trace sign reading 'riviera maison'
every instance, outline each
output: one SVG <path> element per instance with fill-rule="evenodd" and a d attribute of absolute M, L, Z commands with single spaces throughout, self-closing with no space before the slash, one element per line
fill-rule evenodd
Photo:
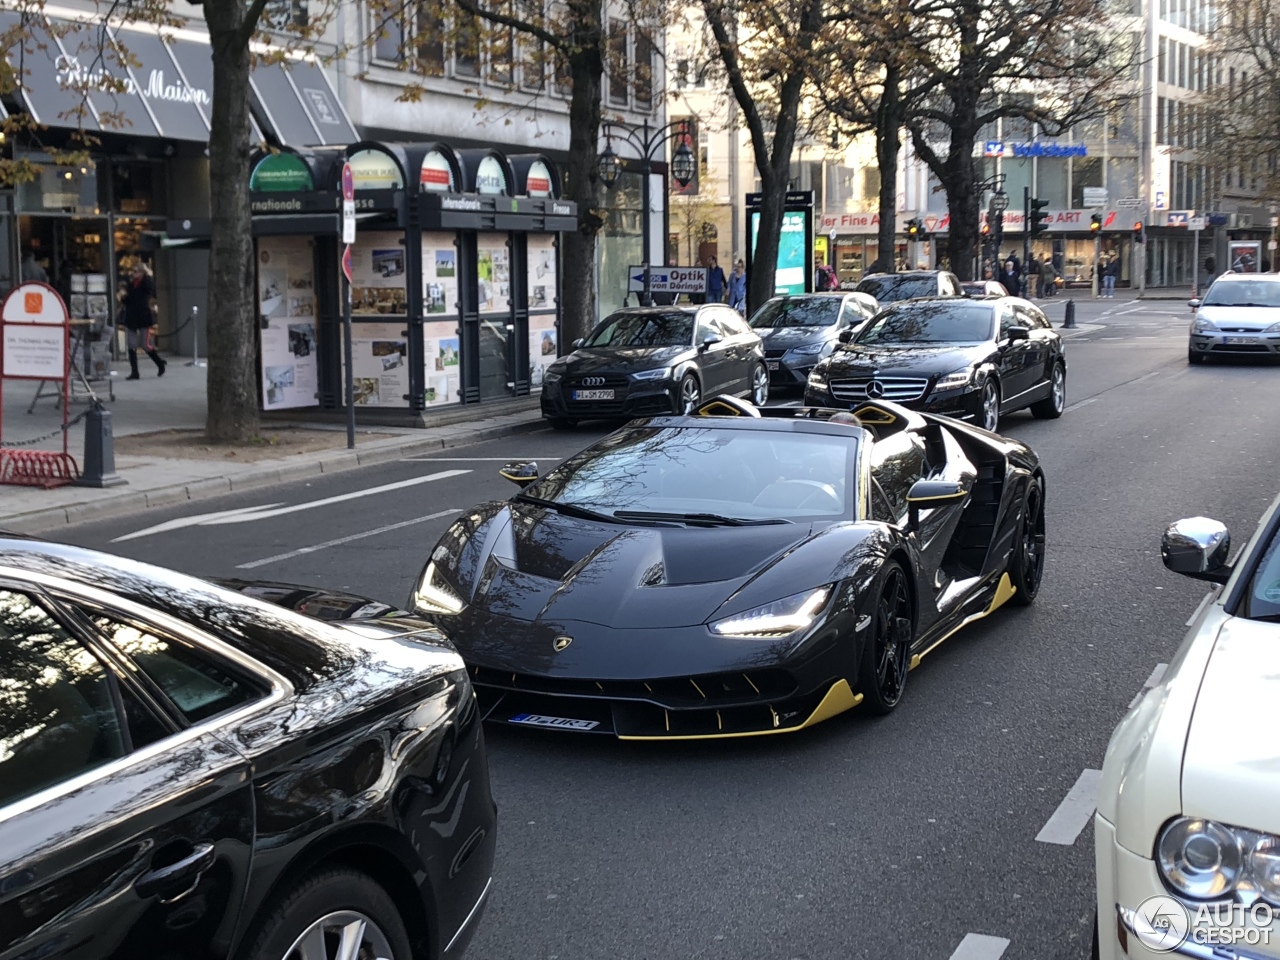
<path fill-rule="evenodd" d="M 55 60 L 56 80 L 63 89 L 112 91 L 120 90 L 128 94 L 137 94 L 146 99 L 211 106 L 211 96 L 207 90 L 190 86 L 180 77 L 166 77 L 164 69 L 154 68 L 148 72 L 145 85 L 140 84 L 127 74 L 121 79 L 100 65 L 90 68 L 84 67 L 77 56 L 60 55 Z"/>

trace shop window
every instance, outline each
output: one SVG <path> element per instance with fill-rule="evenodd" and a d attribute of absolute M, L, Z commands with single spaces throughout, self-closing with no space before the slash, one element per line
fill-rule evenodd
<path fill-rule="evenodd" d="M 160 214 L 165 211 L 164 192 L 164 168 L 163 164 L 144 161 L 113 163 L 111 167 L 112 205 L 116 213 L 137 215 Z"/>
<path fill-rule="evenodd" d="M 609 84 L 609 99 L 612 104 L 625 105 L 629 102 L 628 92 L 631 69 L 629 58 L 629 47 L 626 21 L 615 19 L 610 21 L 610 29 L 607 45 Z"/>
<path fill-rule="evenodd" d="M 650 32 L 638 31 L 636 43 L 636 65 L 634 91 L 634 96 L 637 107 L 647 112 L 651 107 L 653 99 L 653 74 L 657 51 Z"/>
<path fill-rule="evenodd" d="M 480 27 L 477 17 L 460 13 L 455 27 L 454 50 L 454 74 L 463 77 L 478 77 L 480 68 L 480 48 L 481 44 Z"/>

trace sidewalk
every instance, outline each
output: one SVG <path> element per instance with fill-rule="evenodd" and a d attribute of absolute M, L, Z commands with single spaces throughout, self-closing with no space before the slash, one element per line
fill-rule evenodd
<path fill-rule="evenodd" d="M 382 462 L 535 429 L 542 424 L 536 398 L 524 398 L 497 408 L 476 408 L 473 418 L 424 429 L 358 426 L 355 451 L 346 450 L 344 424 L 265 421 L 263 435 L 296 427 L 335 433 L 334 448 L 245 462 L 213 457 L 193 458 L 116 454 L 116 470 L 127 484 L 103 489 L 67 485 L 50 490 L 0 484 L 0 531 L 47 532 L 70 523 L 79 523 Z M 111 416 L 115 439 L 164 431 L 202 431 L 206 416 L 206 368 L 186 367 L 183 358 L 171 358 L 164 378 L 155 378 L 155 367 L 144 359 L 141 381 L 114 380 L 116 402 L 107 400 L 107 383 L 93 385 Z M 26 412 L 38 384 L 7 380 L 3 384 L 3 445 L 23 444 L 25 449 L 62 450 L 59 436 L 30 446 L 22 442 L 58 430 L 63 419 L 52 398 L 42 398 L 31 415 Z M 83 468 L 84 426 L 79 423 L 68 432 L 70 454 Z M 86 410 L 86 402 L 72 402 L 72 418 Z M 158 448 L 157 455 L 175 451 Z"/>

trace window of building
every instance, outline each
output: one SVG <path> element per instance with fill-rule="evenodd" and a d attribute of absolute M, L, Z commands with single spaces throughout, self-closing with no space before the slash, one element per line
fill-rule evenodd
<path fill-rule="evenodd" d="M 1071 172 L 1072 208 L 1081 208 L 1085 207 L 1083 192 L 1084 188 L 1089 187 L 1099 188 L 1103 186 L 1104 175 L 1103 160 L 1099 157 L 1076 157 L 1071 160 Z"/>
<path fill-rule="evenodd" d="M 491 23 L 488 30 L 488 74 L 490 81 L 498 85 L 509 86 L 514 85 L 514 52 L 515 44 L 513 30 L 509 27 Z"/>
<path fill-rule="evenodd" d="M 397 62 L 401 59 L 405 35 L 405 26 L 400 17 L 393 15 L 375 16 L 370 31 L 374 38 L 374 59 Z"/>
<path fill-rule="evenodd" d="M 465 77 L 478 77 L 480 73 L 481 41 L 481 31 L 478 17 L 459 12 L 455 24 L 454 55 L 454 75 Z"/>
<path fill-rule="evenodd" d="M 646 30 L 638 30 L 636 38 L 636 58 L 634 92 L 636 107 L 646 111 L 651 108 L 653 100 L 653 77 L 657 51 L 651 33 Z"/>
<path fill-rule="evenodd" d="M 406 5 L 391 13 L 379 13 L 370 27 L 374 38 L 374 55 L 376 59 L 404 65 L 415 72 L 431 76 L 443 76 L 445 68 L 444 38 L 446 31 L 446 22 L 440 6 L 440 0 L 422 0 L 418 3 Z"/>
<path fill-rule="evenodd" d="M 519 56 L 521 68 L 521 84 L 524 89 L 532 91 L 542 91 L 545 87 L 545 49 L 540 42 L 526 34 L 521 34 L 518 39 Z"/>
<path fill-rule="evenodd" d="M 1167 66 L 1168 56 L 1168 41 L 1166 37 L 1161 37 L 1158 44 L 1157 65 L 1157 77 L 1159 82 L 1167 82 L 1168 72 Z"/>
<path fill-rule="evenodd" d="M 552 54 L 553 90 L 557 95 L 564 97 L 571 96 L 573 87 L 571 70 L 566 56 L 558 50 Z M 568 8 L 562 4 L 554 4 L 551 9 L 552 22 L 559 24 L 567 24 L 569 20 Z"/>
<path fill-rule="evenodd" d="M 290 28 L 305 28 L 309 23 L 307 4 L 307 0 L 268 0 L 263 10 L 262 19 L 265 26 L 269 29 L 283 30 Z"/>
<path fill-rule="evenodd" d="M 445 72 L 445 37 L 447 30 L 447 24 L 440 0 L 422 0 L 416 6 L 416 37 L 417 67 L 418 71 L 429 76 L 443 76 Z"/>
<path fill-rule="evenodd" d="M 625 21 L 613 18 L 610 22 L 609 36 L 607 42 L 609 89 L 609 101 L 614 104 L 625 105 L 629 102 L 629 84 L 631 71 L 627 25 Z"/>

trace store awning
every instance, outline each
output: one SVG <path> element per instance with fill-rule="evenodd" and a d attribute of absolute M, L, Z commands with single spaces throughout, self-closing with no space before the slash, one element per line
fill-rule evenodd
<path fill-rule="evenodd" d="M 22 23 L 24 40 L 5 53 L 16 75 L 19 100 L 38 123 L 48 126 L 193 142 L 208 142 L 213 81 L 209 42 L 203 35 L 186 32 L 163 36 L 154 28 L 136 24 L 103 29 L 102 24 L 60 20 L 0 9 L 0 29 L 7 33 Z M 254 124 L 253 137 L 262 141 L 264 128 L 283 146 L 316 146 L 351 143 L 359 139 L 321 68 L 307 60 L 256 67 L 251 77 L 254 105 L 266 126 Z"/>

